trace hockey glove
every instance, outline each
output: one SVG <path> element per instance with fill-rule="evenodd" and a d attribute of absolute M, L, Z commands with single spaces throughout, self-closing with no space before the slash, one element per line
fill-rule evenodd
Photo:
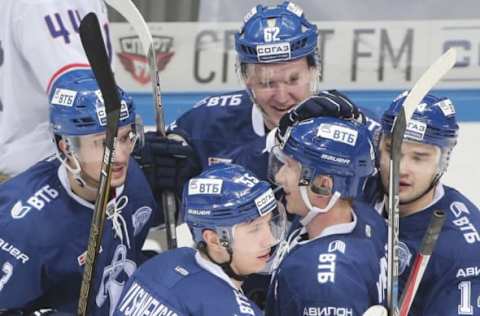
<path fill-rule="evenodd" d="M 275 135 L 278 142 L 283 142 L 289 128 L 304 120 L 316 117 L 325 116 L 347 119 L 353 119 L 365 123 L 365 118 L 356 105 L 347 97 L 336 90 L 329 90 L 327 91 L 323 91 L 316 95 L 307 98 L 286 114 L 281 117 L 277 131 Z"/>
<path fill-rule="evenodd" d="M 195 152 L 192 147 L 185 142 L 161 137 L 153 132 L 146 132 L 144 145 L 136 147 L 132 155 L 140 165 L 158 201 L 160 201 L 161 191 L 168 190 L 175 192 L 177 197 L 181 197 L 183 186 L 186 181 L 201 172 L 201 168 Z"/>

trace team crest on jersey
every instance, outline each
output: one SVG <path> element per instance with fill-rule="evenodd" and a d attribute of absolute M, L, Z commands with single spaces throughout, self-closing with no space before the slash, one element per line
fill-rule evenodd
<path fill-rule="evenodd" d="M 118 303 L 126 281 L 131 277 L 137 268 L 136 263 L 128 258 L 128 250 L 122 243 L 116 248 L 110 265 L 105 266 L 101 280 L 100 288 L 98 290 L 95 301 L 98 307 L 102 307 L 108 300 L 110 310 L 109 315 L 113 315 L 114 310 Z"/>
<path fill-rule="evenodd" d="M 147 57 L 143 54 L 144 51 L 140 40 L 138 36 L 127 36 L 119 39 L 120 45 L 120 51 L 117 55 L 125 70 L 130 73 L 133 79 L 143 85 L 149 83 L 151 79 L 149 69 L 149 63 Z M 175 53 L 172 51 L 173 43 L 173 37 L 153 35 L 153 44 L 158 70 L 160 71 L 164 70 Z"/>
<path fill-rule="evenodd" d="M 152 213 L 152 209 L 151 208 L 147 206 L 143 206 L 136 211 L 135 212 L 132 216 L 132 222 L 134 230 L 134 236 L 138 235 L 146 224 L 150 218 Z"/>
<path fill-rule="evenodd" d="M 400 241 L 398 244 L 398 248 L 399 268 L 399 272 L 398 270 L 399 275 L 403 274 L 403 273 L 410 264 L 411 258 L 412 260 L 412 255 L 409 249 L 405 243 Z"/>

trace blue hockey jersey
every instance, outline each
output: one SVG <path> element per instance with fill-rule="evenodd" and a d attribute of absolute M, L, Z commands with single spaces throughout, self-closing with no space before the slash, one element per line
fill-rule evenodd
<path fill-rule="evenodd" d="M 265 127 L 262 114 L 259 108 L 253 104 L 249 95 L 246 90 L 241 90 L 219 95 L 208 97 L 199 102 L 190 110 L 185 113 L 168 127 L 169 131 L 183 136 L 195 150 L 201 163 L 203 169 L 212 164 L 220 162 L 228 163 L 233 162 L 245 166 L 261 179 L 267 179 L 268 154 L 264 153 L 267 131 Z M 380 126 L 372 113 L 368 112 L 368 126 L 371 131 L 377 131 Z"/>
<path fill-rule="evenodd" d="M 418 250 L 434 210 L 442 210 L 448 215 L 433 253 L 431 257 L 411 309 L 413 315 L 429 315 L 441 316 L 464 315 L 480 315 L 480 214 L 479 209 L 460 193 L 454 189 L 440 184 L 436 189 L 434 201 L 430 206 L 420 212 L 400 218 L 400 240 L 409 248 L 403 254 L 399 261 L 406 263 L 399 279 L 401 291 L 410 272 L 411 266 Z"/>
<path fill-rule="evenodd" d="M 220 267 L 203 258 L 194 248 L 178 248 L 160 254 L 151 259 L 139 268 L 130 279 L 125 287 L 114 315 L 119 316 L 145 315 L 186 316 L 223 316 L 262 315 L 262 313 L 254 303 L 248 300 L 236 287 Z"/>
<path fill-rule="evenodd" d="M 288 237 L 288 249 L 273 275 L 267 298 L 266 315 L 270 316 L 289 315 L 360 315 L 372 305 L 385 303 L 387 276 L 387 267 L 385 254 L 386 236 L 386 224 L 382 217 L 370 207 L 357 203 L 354 207 L 354 221 L 350 223 L 331 226 L 326 229 L 318 236 L 312 239 L 306 239 L 306 230 L 302 227 L 295 230 Z"/>
<path fill-rule="evenodd" d="M 50 307 L 69 314 L 76 313 L 94 205 L 71 192 L 66 170 L 54 157 L 38 163 L 23 173 L 0 185 L 0 309 L 18 309 L 35 310 L 41 307 Z M 142 172 L 134 160 L 130 159 L 125 185 L 116 189 L 116 200 L 112 200 L 107 209 L 111 211 L 113 206 L 122 215 L 106 218 L 100 252 L 97 258 L 94 280 L 92 286 L 89 315 L 108 315 L 112 312 L 121 293 L 124 283 L 142 261 L 141 248 L 156 211 L 155 201 Z M 116 221 L 117 230 L 112 226 Z"/>

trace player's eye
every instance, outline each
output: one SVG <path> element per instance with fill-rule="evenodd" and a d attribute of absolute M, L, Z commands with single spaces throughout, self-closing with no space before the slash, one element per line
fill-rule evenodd
<path fill-rule="evenodd" d="M 290 76 L 287 83 L 290 85 L 296 84 L 298 83 L 300 79 L 300 75 L 299 74 L 295 74 Z"/>

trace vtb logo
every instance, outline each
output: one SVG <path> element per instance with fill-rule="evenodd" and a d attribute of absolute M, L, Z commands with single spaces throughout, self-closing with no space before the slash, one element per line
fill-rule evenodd
<path fill-rule="evenodd" d="M 143 85 L 147 84 L 150 80 L 150 76 L 148 59 L 144 54 L 143 48 L 138 36 L 129 36 L 127 37 L 123 37 L 119 39 L 120 45 L 120 53 L 116 53 L 125 70 L 129 72 L 135 80 Z M 166 66 L 170 61 L 174 54 L 171 50 L 173 45 L 173 37 L 163 36 L 153 36 L 153 43 L 158 70 L 160 71 L 164 70 Z"/>

